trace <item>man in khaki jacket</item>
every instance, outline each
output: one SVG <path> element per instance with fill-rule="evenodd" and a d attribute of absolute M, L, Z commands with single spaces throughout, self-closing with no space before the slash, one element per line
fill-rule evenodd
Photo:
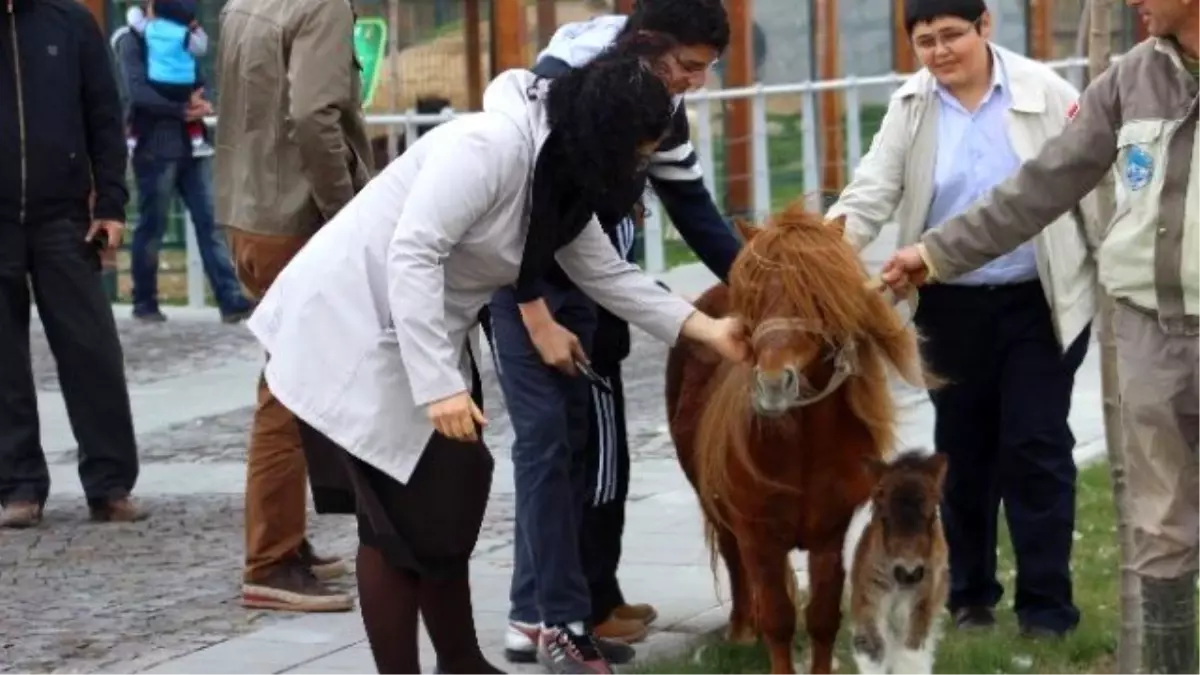
<path fill-rule="evenodd" d="M 1153 37 L 1132 49 L 1085 91 L 1075 117 L 1062 134 L 970 211 L 923 236 L 920 243 L 898 251 L 884 266 L 884 281 L 903 293 L 910 283 L 954 278 L 1020 245 L 1073 205 L 1114 168 L 1124 193 L 1099 247 L 1099 280 L 1116 302 L 1113 329 L 1117 347 L 1124 444 L 1135 538 L 1134 568 L 1142 580 L 1145 673 L 1198 672 L 1196 590 L 1200 528 L 1198 516 L 1198 423 L 1200 419 L 1198 314 L 1200 310 L 1200 276 L 1198 247 L 1200 139 L 1197 135 L 1197 59 L 1200 16 L 1198 0 L 1126 0 L 1146 22 Z"/>
<path fill-rule="evenodd" d="M 217 111 L 216 198 L 217 221 L 227 226 L 238 277 L 252 296 L 261 297 L 293 255 L 367 183 L 371 173 L 369 147 L 360 102 L 359 69 L 353 51 L 354 11 L 347 0 L 230 0 L 222 9 L 218 66 L 222 90 Z M 306 465 L 294 418 L 269 392 L 261 379 L 248 454 L 246 497 L 246 555 L 242 603 L 249 607 L 311 611 L 350 610 L 353 602 L 348 595 L 329 591 L 319 580 L 346 572 L 341 560 L 318 557 L 305 537 Z"/>

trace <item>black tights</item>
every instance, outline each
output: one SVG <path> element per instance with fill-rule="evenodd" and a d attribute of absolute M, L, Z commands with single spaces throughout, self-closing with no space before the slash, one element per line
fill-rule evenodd
<path fill-rule="evenodd" d="M 360 544 L 356 565 L 359 596 L 365 628 L 378 672 L 382 674 L 420 673 L 418 631 L 418 611 L 423 618 L 438 657 L 438 667 L 441 673 L 503 673 L 485 659 L 478 644 L 473 615 L 467 566 L 463 566 L 462 573 L 444 577 L 420 577 L 417 573 L 389 566 L 379 549 Z"/>

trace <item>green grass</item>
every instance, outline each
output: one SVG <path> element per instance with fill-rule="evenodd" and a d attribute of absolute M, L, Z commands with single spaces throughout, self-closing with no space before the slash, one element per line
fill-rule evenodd
<path fill-rule="evenodd" d="M 1099 463 L 1079 472 L 1076 535 L 1072 567 L 1076 603 L 1083 614 L 1079 628 L 1063 640 L 1036 641 L 1020 637 L 1009 605 L 1015 574 L 1006 529 L 1001 532 L 1000 580 L 1006 586 L 1007 599 L 997 611 L 998 627 L 988 633 L 966 634 L 956 632 L 944 619 L 944 637 L 937 652 L 935 673 L 1114 673 L 1118 628 L 1118 556 L 1116 548 L 1115 523 L 1107 464 Z M 770 667 L 762 646 L 734 646 L 715 640 L 682 658 L 648 664 L 636 671 L 643 673 L 766 673 Z M 844 620 L 837 647 L 838 672 L 856 672 L 849 648 L 849 634 Z M 801 652 L 808 639 L 800 626 L 797 637 L 797 652 Z M 807 668 L 807 660 L 797 660 L 798 669 Z"/>

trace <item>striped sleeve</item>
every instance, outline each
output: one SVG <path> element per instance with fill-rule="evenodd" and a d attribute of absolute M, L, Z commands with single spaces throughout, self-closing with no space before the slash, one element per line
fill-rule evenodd
<path fill-rule="evenodd" d="M 651 159 L 649 174 L 654 179 L 666 181 L 697 181 L 703 179 L 703 171 L 694 147 L 690 139 L 690 129 L 685 107 L 680 104 L 676 110 L 668 136 L 661 144 Z"/>

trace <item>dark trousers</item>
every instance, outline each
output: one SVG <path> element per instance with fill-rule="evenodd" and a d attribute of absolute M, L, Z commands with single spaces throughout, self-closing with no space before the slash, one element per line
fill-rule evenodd
<path fill-rule="evenodd" d="M 613 388 L 611 394 L 596 387 L 590 387 L 591 419 L 586 453 L 588 482 L 580 536 L 581 556 L 591 596 L 593 624 L 603 623 L 617 607 L 626 603 L 617 578 L 625 520 L 625 506 L 629 488 L 630 460 L 625 413 L 625 401 L 620 363 L 609 363 L 593 361 L 593 370 Z"/>
<path fill-rule="evenodd" d="M 581 377 L 569 377 L 545 364 L 531 341 L 511 289 L 499 290 L 489 306 L 497 373 L 515 436 L 512 452 L 516 496 L 515 561 L 510 597 L 510 620 L 528 623 L 544 622 L 549 625 L 588 620 L 591 616 L 588 586 L 579 555 L 579 530 L 586 483 L 586 437 L 588 421 L 588 381 Z M 543 297 L 560 324 L 577 334 L 588 350 L 596 321 L 594 303 L 578 289 L 564 290 L 547 285 Z"/>
<path fill-rule="evenodd" d="M 927 339 L 924 353 L 933 371 L 951 382 L 931 395 L 936 414 L 935 446 L 950 459 L 941 511 L 949 546 L 951 574 L 950 610 L 971 606 L 995 607 L 1004 592 L 996 576 L 998 508 L 1002 502 L 1017 564 L 1014 609 L 1021 624 L 1061 631 L 1072 629 L 1079 621 L 1079 612 L 1073 602 L 1070 564 L 1075 516 L 1076 468 L 1072 454 L 1075 442 L 1068 421 L 1075 372 L 1086 354 L 1090 330 L 1085 330 L 1064 354 L 1055 336 L 1050 311 L 1038 281 L 1010 285 L 981 287 L 934 285 L 921 292 L 915 321 Z"/>
<path fill-rule="evenodd" d="M 98 254 L 84 239 L 89 224 L 81 221 L 64 220 L 25 224 L 0 221 L 0 504 L 16 501 L 46 502 L 51 481 L 40 443 L 36 393 L 30 353 L 31 287 L 58 372 L 58 377 L 72 429 L 78 442 L 79 470 L 85 493 L 91 503 L 127 496 L 138 477 L 138 460 L 121 346 L 111 308 L 103 291 Z"/>
<path fill-rule="evenodd" d="M 157 280 L 160 250 L 167 223 L 168 208 L 175 195 L 179 195 L 191 216 L 203 269 L 222 315 L 246 311 L 251 305 L 242 292 L 225 238 L 214 223 L 212 184 L 210 160 L 205 158 L 163 159 L 139 153 L 134 155 L 133 168 L 136 179 L 139 219 L 130 244 L 133 310 L 137 315 L 152 314 L 159 310 Z"/>

